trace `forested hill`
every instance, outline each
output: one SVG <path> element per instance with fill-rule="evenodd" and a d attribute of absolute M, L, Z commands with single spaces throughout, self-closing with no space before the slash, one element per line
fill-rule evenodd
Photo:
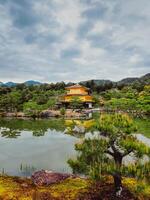
<path fill-rule="evenodd" d="M 79 82 L 89 88 L 92 94 L 94 102 L 96 107 L 102 106 L 113 109 L 129 110 L 130 109 L 141 111 L 147 114 L 150 114 L 150 74 L 145 75 L 139 78 L 128 78 L 118 82 L 114 82 L 107 80 L 91 80 L 83 82 Z M 55 104 L 59 103 L 59 99 L 65 92 L 65 87 L 69 85 L 73 85 L 75 83 L 67 83 L 67 84 L 63 82 L 53 83 L 46 84 L 33 81 L 29 81 L 22 84 L 16 84 L 9 82 L 8 86 L 1 84 L 0 89 L 0 113 L 6 112 L 10 112 L 23 111 L 23 112 L 34 111 L 35 113 L 39 113 L 44 110 L 51 108 L 55 108 Z"/>
<path fill-rule="evenodd" d="M 117 82 L 115 82 L 108 80 L 93 80 L 83 81 L 79 83 L 89 88 L 93 91 L 99 92 L 107 90 L 112 88 L 116 88 L 121 89 L 126 86 L 130 86 L 140 91 L 142 91 L 145 85 L 150 85 L 150 73 L 147 74 L 138 78 L 131 78 L 133 77 L 123 79 Z"/>
<path fill-rule="evenodd" d="M 137 84 L 137 85 L 141 84 L 145 85 L 150 84 L 150 73 L 149 73 L 145 75 L 138 78 L 139 77 L 133 77 L 125 78 L 121 80 L 116 82 L 109 80 L 97 79 L 78 82 L 81 84 L 92 89 L 95 87 L 105 87 L 106 85 L 106 89 L 108 87 L 124 87 L 124 86 Z M 47 84 L 49 83 L 42 83 L 37 81 L 31 80 L 30 80 L 20 84 L 23 84 L 27 86 L 33 86 L 38 85 Z M 7 87 L 14 87 L 20 83 L 9 82 L 5 83 L 0 82 L 0 86 Z M 64 83 L 66 86 L 71 85 L 76 83 Z M 60 83 L 62 83 L 61 81 Z M 53 84 L 52 82 L 51 84 Z"/>
<path fill-rule="evenodd" d="M 101 86 L 110 85 L 111 88 L 111 86 L 116 87 L 114 86 L 118 87 L 117 86 L 123 87 L 124 86 L 138 84 L 142 84 L 146 85 L 150 84 L 150 73 L 149 73 L 145 75 L 138 78 L 139 77 L 133 77 L 125 78 L 119 81 L 115 82 L 114 82 L 110 80 L 95 80 L 81 81 L 80 84 L 82 84 L 88 87 L 89 86 L 90 88 L 90 85 Z"/>
<path fill-rule="evenodd" d="M 141 78 L 128 78 L 122 79 L 122 80 L 117 82 L 117 84 L 123 84 L 127 85 L 135 83 L 137 83 L 150 84 L 150 73 L 149 73 L 145 75 L 140 77 Z"/>

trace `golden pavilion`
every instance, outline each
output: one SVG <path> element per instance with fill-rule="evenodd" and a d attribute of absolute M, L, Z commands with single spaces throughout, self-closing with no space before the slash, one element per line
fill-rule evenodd
<path fill-rule="evenodd" d="M 90 91 L 89 88 L 88 88 L 84 86 L 82 86 L 78 84 L 74 85 L 64 88 L 66 89 L 66 93 L 63 97 L 62 95 L 61 101 L 64 105 L 65 103 L 65 106 L 69 106 L 69 105 L 74 98 L 78 98 L 81 102 L 82 104 L 83 102 L 84 107 L 91 108 L 92 108 L 93 101 L 93 97 L 90 95 Z"/>

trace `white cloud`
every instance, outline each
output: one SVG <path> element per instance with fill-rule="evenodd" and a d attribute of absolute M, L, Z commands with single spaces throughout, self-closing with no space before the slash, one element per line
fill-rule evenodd
<path fill-rule="evenodd" d="M 106 24 L 108 23 L 104 21 L 99 21 L 95 23 L 93 27 L 89 32 L 88 34 L 91 35 L 98 35 L 102 34 L 106 31 L 110 29 L 111 29 L 111 28 L 110 24 Z"/>
<path fill-rule="evenodd" d="M 104 49 L 100 48 L 98 48 L 91 46 L 90 42 L 87 40 L 83 40 L 82 42 L 78 44 L 81 52 L 81 55 L 80 56 L 73 59 L 77 64 L 82 65 L 89 66 L 87 65 L 97 64 L 97 63 L 100 59 L 106 55 L 106 51 Z"/>
<path fill-rule="evenodd" d="M 59 10 L 58 8 L 57 12 L 54 12 L 53 14 L 56 19 L 56 20 L 60 25 L 66 29 L 67 28 L 69 28 L 73 30 L 77 28 L 82 21 L 83 19 L 81 18 L 81 14 L 84 9 L 81 5 L 80 3 L 75 3 L 79 1 L 67 0 L 63 0 L 65 1 L 59 1 L 58 6 Z"/>
<path fill-rule="evenodd" d="M 130 63 L 132 64 L 136 64 L 142 61 L 142 57 L 140 56 L 141 55 L 135 54 L 131 56 L 129 60 Z"/>
<path fill-rule="evenodd" d="M 94 0 L 89 3 L 85 3 L 81 0 L 36 0 L 25 0 L 30 2 L 33 7 L 30 16 L 37 19 L 29 26 L 18 27 L 14 22 L 14 16 L 17 17 L 17 13 L 10 12 L 11 4 L 0 4 L 0 81 L 19 81 L 29 79 L 36 79 L 44 82 L 49 81 L 74 80 L 79 81 L 94 78 L 107 78 L 115 80 L 130 76 L 138 76 L 142 74 L 147 73 L 150 69 L 149 65 L 150 61 L 150 42 L 149 38 L 150 32 L 150 15 L 149 10 L 150 6 L 150 2 L 146 0 L 121 1 L 103 0 Z M 97 19 L 82 14 L 90 8 L 93 9 L 97 4 L 105 7 L 103 16 L 98 15 Z M 72 49 L 77 49 L 79 54 L 68 57 L 63 57 L 63 52 Z M 19 15 L 19 20 L 23 19 L 22 24 L 26 21 L 26 16 L 20 17 Z M 23 7 L 22 11 L 27 8 Z"/>

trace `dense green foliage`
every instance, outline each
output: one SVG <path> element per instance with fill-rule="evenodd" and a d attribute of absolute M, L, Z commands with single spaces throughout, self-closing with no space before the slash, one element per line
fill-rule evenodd
<path fill-rule="evenodd" d="M 51 109 L 54 108 L 59 97 L 61 95 L 64 93 L 64 89 L 65 85 L 62 81 L 62 83 L 52 84 L 46 84 L 34 86 L 27 86 L 23 84 L 20 84 L 15 87 L 8 88 L 6 87 L 0 87 L 0 111 L 15 112 L 20 111 L 24 111 L 25 113 L 29 113 L 32 115 L 36 114 L 42 110 L 49 108 Z"/>
<path fill-rule="evenodd" d="M 63 106 L 60 110 L 61 115 L 65 115 L 66 111 L 66 110 Z"/>
<path fill-rule="evenodd" d="M 146 114 L 150 114 L 150 83 L 149 74 L 144 78 L 139 80 L 141 81 L 137 80 L 128 84 L 126 79 L 120 83 L 119 82 L 116 84 L 109 81 L 89 81 L 82 84 L 90 88 L 92 93 L 95 107 L 103 107 L 109 110 L 120 110 L 129 111 L 129 112 L 134 110 Z M 74 83 L 65 84 L 64 82 L 54 84 L 28 85 L 23 84 L 19 84 L 13 87 L 9 87 L 1 86 L 0 89 L 0 112 L 2 111 L 11 112 L 15 112 L 22 111 L 32 116 L 37 115 L 43 110 L 48 109 L 53 109 L 55 108 L 60 96 L 65 93 L 65 87 Z M 73 108 L 82 108 L 81 102 L 75 97 L 71 103 Z"/>
<path fill-rule="evenodd" d="M 125 87 L 128 86 L 130 86 L 135 89 L 139 92 L 142 91 L 145 85 L 150 85 L 150 73 L 147 74 L 139 78 L 127 78 L 120 80 L 122 81 L 115 82 L 108 80 L 92 80 L 80 82 L 80 84 L 81 84 L 91 89 L 91 90 L 96 92 L 99 93 L 103 91 L 110 90 L 108 89 L 116 88 L 120 90 Z"/>
<path fill-rule="evenodd" d="M 68 162 L 73 169 L 74 172 L 84 173 L 91 176 L 92 178 L 97 179 L 101 178 L 102 175 L 108 174 L 113 176 L 115 185 L 116 191 L 119 191 L 122 186 L 122 175 L 131 176 L 138 178 L 147 178 L 149 181 L 150 169 L 150 165 L 149 161 L 146 163 L 141 163 L 141 159 L 146 155 L 150 157 L 150 148 L 149 148 L 141 142 L 138 141 L 135 136 L 132 135 L 136 128 L 133 122 L 128 115 L 124 114 L 102 114 L 99 119 L 94 126 L 95 130 L 98 130 L 100 134 L 99 137 L 86 138 L 76 145 L 75 148 L 79 153 L 76 160 L 70 159 Z M 136 158 L 136 162 L 132 164 L 128 165 L 124 165 L 123 160 L 126 156 L 132 154 Z"/>
<path fill-rule="evenodd" d="M 70 103 L 72 108 L 75 109 L 82 108 L 82 102 L 79 97 L 75 96 L 76 97 L 72 97 L 72 99 Z"/>
<path fill-rule="evenodd" d="M 150 85 L 148 85 L 144 87 L 142 91 L 139 92 L 131 87 L 125 87 L 121 89 L 123 90 L 113 89 L 109 90 L 100 94 L 103 96 L 104 103 L 104 107 L 107 109 L 118 110 L 130 111 L 129 112 L 134 110 L 140 112 L 142 112 L 146 114 L 150 114 Z"/>

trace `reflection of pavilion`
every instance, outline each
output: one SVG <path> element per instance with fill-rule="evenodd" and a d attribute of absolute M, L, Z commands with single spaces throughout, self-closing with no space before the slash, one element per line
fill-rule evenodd
<path fill-rule="evenodd" d="M 93 100 L 92 96 L 89 93 L 89 88 L 82 86 L 78 84 L 71 86 L 65 88 L 67 92 L 67 94 L 63 96 L 62 97 L 60 101 L 61 101 L 61 103 L 67 107 L 72 102 L 74 98 L 78 98 L 81 103 L 82 103 L 84 107 L 91 108 L 92 108 Z"/>

